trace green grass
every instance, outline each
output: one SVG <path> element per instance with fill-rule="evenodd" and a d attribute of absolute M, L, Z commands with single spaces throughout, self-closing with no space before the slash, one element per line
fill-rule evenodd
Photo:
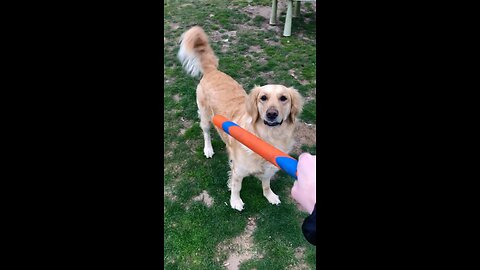
<path fill-rule="evenodd" d="M 229 253 L 218 252 L 219 243 L 227 243 L 244 232 L 249 217 L 256 217 L 256 229 L 253 234 L 253 249 L 262 254 L 261 258 L 255 257 L 242 263 L 239 269 L 291 269 L 292 265 L 305 264 L 311 269 L 316 269 L 315 248 L 306 242 L 301 231 L 301 224 L 307 214 L 299 211 L 289 197 L 292 179 L 283 172 L 278 172 L 271 184 L 273 191 L 279 195 L 282 202 L 279 206 L 273 206 L 263 197 L 260 181 L 252 176 L 244 179 L 241 194 L 246 208 L 240 213 L 230 208 L 227 184 L 229 166 L 225 146 L 216 132 L 212 129 L 212 142 L 215 154 L 211 160 L 203 157 L 203 138 L 198 122 L 195 90 L 198 80 L 187 76 L 181 67 L 176 57 L 178 50 L 178 39 L 182 33 L 195 24 L 202 26 L 210 36 L 217 35 L 219 39 L 211 44 L 220 61 L 219 68 L 234 78 L 249 92 L 252 87 L 269 83 L 281 84 L 296 88 L 305 97 L 315 94 L 316 86 L 315 73 L 316 69 L 315 14 L 311 6 L 298 18 L 294 18 L 292 36 L 287 38 L 282 36 L 284 17 L 282 13 L 277 27 L 268 27 L 268 18 L 242 13 L 241 9 L 248 5 L 249 1 L 213 1 L 170 1 L 164 5 L 164 36 L 166 40 L 164 47 L 164 147 L 165 151 L 164 172 L 164 190 L 166 194 L 164 202 L 164 269 L 225 269 L 223 264 Z M 312 124 L 316 122 L 315 99 L 305 104 L 301 120 Z M 208 208 L 200 202 L 195 202 L 191 199 L 205 190 L 214 200 L 213 206 Z M 270 6 L 271 1 L 250 1 L 251 5 Z M 305 247 L 305 253 L 299 259 L 295 255 L 295 249 Z M 303 151 L 316 153 L 316 146 L 302 146 Z M 229 38 L 227 52 L 222 52 L 222 40 Z M 257 52 L 248 51 L 251 46 L 259 46 L 261 50 Z M 288 73 L 292 68 L 295 72 L 296 79 Z M 235 36 L 228 36 L 229 31 L 236 31 Z"/>

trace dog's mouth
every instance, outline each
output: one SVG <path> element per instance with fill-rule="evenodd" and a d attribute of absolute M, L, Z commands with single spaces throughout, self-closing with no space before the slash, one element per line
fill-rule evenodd
<path fill-rule="evenodd" d="M 277 126 L 282 124 L 283 123 L 283 119 L 281 122 L 275 122 L 277 121 L 271 122 L 267 122 L 269 121 L 264 120 L 264 124 L 268 126 Z"/>

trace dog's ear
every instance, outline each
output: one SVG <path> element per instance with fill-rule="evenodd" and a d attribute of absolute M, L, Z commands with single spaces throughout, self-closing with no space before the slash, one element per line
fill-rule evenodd
<path fill-rule="evenodd" d="M 296 89 L 292 88 L 288 88 L 289 93 L 290 95 L 291 103 L 291 107 L 290 114 L 288 118 L 288 120 L 294 123 L 299 114 L 302 112 L 304 102 L 302 97 Z"/>
<path fill-rule="evenodd" d="M 262 87 L 256 86 L 250 91 L 250 93 L 246 99 L 246 108 L 247 112 L 252 118 L 252 124 L 256 122 L 258 119 L 259 115 L 257 103 L 258 103 L 258 96 L 260 92 L 261 88 Z"/>

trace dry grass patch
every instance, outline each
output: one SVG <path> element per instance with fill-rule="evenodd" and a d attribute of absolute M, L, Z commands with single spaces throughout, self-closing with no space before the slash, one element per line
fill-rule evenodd
<path fill-rule="evenodd" d="M 260 258 L 264 257 L 254 249 L 253 237 L 252 236 L 256 228 L 256 218 L 249 216 L 247 225 L 244 232 L 240 235 L 231 240 L 227 240 L 221 243 L 217 248 L 217 249 L 220 254 L 225 253 L 229 253 L 227 260 L 222 263 L 224 267 L 229 270 L 238 270 L 241 263 L 254 258 Z"/>

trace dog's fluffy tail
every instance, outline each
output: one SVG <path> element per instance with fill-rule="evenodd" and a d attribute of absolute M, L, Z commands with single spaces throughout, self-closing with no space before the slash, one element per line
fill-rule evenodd
<path fill-rule="evenodd" d="M 198 76 L 200 74 L 204 74 L 217 69 L 218 65 L 218 60 L 208 42 L 208 37 L 202 28 L 198 26 L 195 26 L 183 33 L 180 39 L 180 48 L 178 53 L 178 57 L 185 71 L 190 75 L 194 77 Z"/>

